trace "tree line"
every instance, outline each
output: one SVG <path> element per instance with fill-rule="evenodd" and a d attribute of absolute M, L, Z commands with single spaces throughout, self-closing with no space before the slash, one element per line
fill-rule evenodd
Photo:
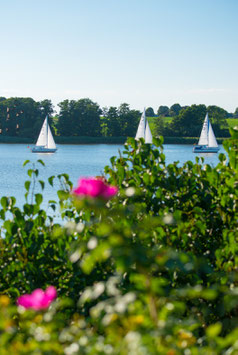
<path fill-rule="evenodd" d="M 200 136 L 201 128 L 206 114 L 207 112 L 212 123 L 215 134 L 219 137 L 229 137 L 229 127 L 227 122 L 227 118 L 230 118 L 230 114 L 224 109 L 214 105 L 205 107 L 207 106 L 201 104 L 199 105 L 193 105 L 182 108 L 168 120 L 166 122 L 165 116 L 161 115 L 156 119 L 154 121 L 155 126 L 154 131 L 157 135 L 161 135 L 169 137 L 196 137 Z M 238 109 L 236 109 L 234 118 L 238 117 Z"/>
<path fill-rule="evenodd" d="M 180 111 L 189 107 L 190 106 L 182 106 L 178 103 L 176 103 L 171 106 L 172 107 L 164 106 L 159 106 L 159 107 L 156 113 L 155 113 L 153 108 L 152 107 L 148 107 L 146 110 L 146 115 L 150 117 L 156 117 L 154 116 L 165 117 L 172 117 L 177 116 L 180 112 Z M 237 107 L 234 113 L 230 113 L 223 109 L 222 110 L 224 114 L 225 118 L 238 118 L 238 107 Z"/>
<path fill-rule="evenodd" d="M 39 132 L 44 119 L 48 115 L 50 124 L 55 135 L 65 137 L 81 136 L 90 137 L 120 137 L 135 136 L 141 113 L 139 110 L 135 110 L 130 108 L 129 104 L 123 103 L 118 107 L 113 106 L 101 108 L 99 105 L 88 98 L 84 98 L 77 100 L 65 100 L 59 103 L 59 113 L 56 114 L 52 101 L 47 99 L 40 101 L 36 101 L 31 98 L 10 98 L 0 97 L 0 135 L 5 136 L 32 138 L 36 138 Z M 207 111 L 212 121 L 216 134 L 223 137 L 229 134 L 226 119 L 230 117 L 238 118 L 238 107 L 233 115 L 218 106 L 195 105 L 182 107 L 178 104 L 174 104 L 169 108 L 166 106 L 159 106 L 156 116 L 152 107 L 146 108 L 146 115 L 153 118 L 153 125 L 152 130 L 155 135 L 193 137 L 197 137 L 200 133 L 203 120 Z M 166 121 L 167 116 L 171 118 Z"/>
<path fill-rule="evenodd" d="M 139 110 L 132 110 L 126 102 L 117 107 L 101 108 L 99 105 L 88 98 L 84 98 L 79 100 L 64 100 L 58 104 L 60 111 L 56 115 L 51 100 L 35 101 L 31 98 L 8 98 L 0 97 L 0 135 L 16 137 L 17 136 L 22 137 L 33 138 L 38 135 L 42 124 L 47 114 L 48 115 L 50 124 L 55 135 L 60 136 L 84 136 L 88 137 L 109 136 L 113 137 L 120 136 L 134 136 L 136 131 L 141 114 Z"/>

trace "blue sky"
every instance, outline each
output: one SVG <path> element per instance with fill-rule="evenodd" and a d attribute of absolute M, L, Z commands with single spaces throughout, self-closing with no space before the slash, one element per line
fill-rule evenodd
<path fill-rule="evenodd" d="M 36 100 L 51 99 L 55 105 L 65 99 L 77 99 L 88 97 L 102 106 L 118 106 L 124 102 L 129 103 L 131 108 L 140 109 L 150 106 L 157 110 L 160 105 L 171 105 L 178 102 L 182 105 L 203 104 L 220 106 L 233 113 L 238 104 L 238 0 L 43 0 L 39 1 L 29 0 L 0 0 L 1 19 L 0 24 L 1 39 L 0 44 L 0 96 L 11 97 L 31 97 Z"/>

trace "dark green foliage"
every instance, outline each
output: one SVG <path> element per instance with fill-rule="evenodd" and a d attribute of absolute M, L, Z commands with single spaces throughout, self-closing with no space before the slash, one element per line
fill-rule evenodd
<path fill-rule="evenodd" d="M 228 112 L 225 110 L 217 106 L 208 106 L 207 109 L 208 114 L 212 122 L 213 128 L 217 135 L 221 136 L 223 134 L 224 138 L 225 137 L 229 136 L 229 132 L 228 127 L 227 120 L 226 120 L 229 116 Z"/>
<path fill-rule="evenodd" d="M 130 110 L 129 104 L 123 103 L 118 108 L 114 107 L 106 108 L 104 110 L 104 120 L 107 127 L 106 135 L 114 137 L 122 136 L 125 137 L 133 137 L 135 136 L 141 114 L 138 110 Z"/>
<path fill-rule="evenodd" d="M 204 105 L 192 105 L 191 107 L 187 107 L 187 108 L 180 111 L 179 115 L 174 117 L 170 127 L 173 133 L 173 136 L 197 137 L 199 137 L 201 132 L 202 126 L 206 113 L 206 106 Z"/>
<path fill-rule="evenodd" d="M 163 117 L 169 116 L 169 107 L 167 106 L 159 106 L 157 113 L 158 116 L 165 116 Z"/>
<path fill-rule="evenodd" d="M 198 140 L 198 138 L 196 137 L 166 137 L 165 135 L 164 139 L 164 143 L 167 144 L 189 144 L 187 145 L 197 144 Z M 217 138 L 217 140 L 218 144 L 222 144 L 226 138 Z"/>
<path fill-rule="evenodd" d="M 154 133 L 153 131 L 155 137 L 162 135 L 160 136 L 165 136 L 169 135 L 169 124 L 164 122 L 164 121 L 163 117 L 159 116 L 160 117 L 156 117 L 153 122 L 154 122 Z"/>
<path fill-rule="evenodd" d="M 179 105 L 181 104 L 175 103 L 177 104 L 172 105 L 169 110 L 169 115 L 173 117 L 173 116 L 177 116 L 181 110 L 183 108 Z"/>
<path fill-rule="evenodd" d="M 154 117 L 155 115 L 154 111 L 152 107 L 148 107 L 147 109 L 146 107 L 146 116 L 149 117 Z"/>
<path fill-rule="evenodd" d="M 36 102 L 31 98 L 14 98 L 4 99 L 0 100 L 0 122 L 1 136 L 22 137 L 31 138 L 35 139 L 39 132 L 44 119 L 45 119 L 46 113 L 50 118 L 53 112 L 53 106 L 50 100 L 44 100 L 40 102 Z"/>
<path fill-rule="evenodd" d="M 59 114 L 53 116 L 54 110 L 51 100 L 46 99 L 39 102 L 34 101 L 32 98 L 8 98 L 0 97 L 0 142 L 13 143 L 34 143 L 38 137 L 44 118 L 48 115 L 51 128 L 55 137 L 63 137 L 59 141 L 71 143 L 78 141 L 75 137 L 83 137 L 79 141 L 83 141 L 84 137 L 88 137 L 90 142 L 91 137 L 135 137 L 137 128 L 141 114 L 138 110 L 131 109 L 127 103 L 123 103 L 118 107 L 100 108 L 98 104 L 87 98 L 76 100 L 65 100 L 59 103 L 60 110 Z M 232 114 L 217 106 L 194 105 L 181 107 L 177 102 L 169 108 L 168 106 L 160 106 L 157 112 L 159 117 L 155 117 L 154 111 L 152 107 L 148 107 L 146 110 L 147 117 L 153 117 L 154 124 L 152 127 L 152 134 L 155 136 L 162 135 L 168 137 L 198 137 L 201 131 L 201 126 L 205 116 L 204 112 L 208 111 L 216 136 L 221 137 L 229 137 L 227 118 L 232 117 Z M 168 118 L 173 117 L 172 123 Z M 236 117 L 236 110 L 233 116 Z M 112 141 L 116 144 L 116 139 Z"/>
<path fill-rule="evenodd" d="M 65 100 L 59 104 L 60 110 L 57 125 L 58 134 L 66 136 L 100 136 L 100 118 L 101 110 L 98 105 L 89 99 L 85 98 L 77 101 L 73 100 Z"/>
<path fill-rule="evenodd" d="M 75 137 L 77 136 L 69 137 L 58 137 L 57 135 L 56 140 L 55 138 L 56 143 L 63 144 L 124 144 L 126 140 L 126 137 L 122 137 L 118 136 L 114 137 L 109 136 L 93 137 L 87 137 L 83 136 Z"/>
<path fill-rule="evenodd" d="M 45 182 L 40 180 L 40 169 L 44 163 L 40 159 L 34 167 L 28 160 L 23 164 L 28 167 L 25 188 L 26 202 L 22 209 L 18 208 L 14 197 L 1 197 L 0 217 L 2 222 L 0 244 L 0 294 L 0 344 L 2 353 L 36 354 L 102 354 L 106 353 L 117 354 L 141 353 L 156 354 L 236 354 L 238 330 L 237 298 L 238 280 L 237 274 L 238 262 L 238 131 L 233 129 L 231 133 L 231 139 L 224 141 L 224 147 L 230 160 L 223 154 L 219 154 L 219 164 L 214 167 L 206 165 L 198 158 L 195 164 L 190 161 L 181 166 L 177 162 L 166 165 L 161 138 L 154 140 L 155 147 L 133 139 L 129 139 L 119 157 L 111 157 L 111 164 L 104 169 L 109 183 L 119 187 L 118 196 L 107 202 L 99 199 L 84 199 L 74 198 L 71 193 L 72 185 L 67 174 L 49 177 L 48 184 L 58 187 L 58 201 L 48 201 L 48 212 L 42 207 Z M 57 287 L 59 297 L 49 310 L 36 314 L 32 311 L 24 312 L 13 305 L 18 294 L 32 291 L 38 287 L 45 289 L 49 284 Z M 59 213 L 60 206 L 61 224 L 55 222 L 54 214 Z M 34 193 L 37 185 L 41 187 L 43 193 Z M 5 295 L 9 295 L 13 304 L 9 306 L 10 300 Z"/>
<path fill-rule="evenodd" d="M 123 136 L 130 137 L 134 137 L 136 134 L 136 132 L 141 114 L 139 111 L 135 110 L 130 110 L 129 105 L 125 103 L 119 106 L 118 111 L 120 123 L 121 133 L 120 135 Z"/>
<path fill-rule="evenodd" d="M 234 118 L 238 118 L 238 106 L 235 111 L 233 116 Z"/>
<path fill-rule="evenodd" d="M 173 104 L 175 105 L 171 106 L 169 114 L 173 117 L 172 121 L 168 123 L 163 121 L 163 120 L 155 122 L 155 135 L 162 134 L 168 137 L 199 137 L 201 132 L 202 126 L 205 116 L 207 112 L 212 123 L 214 131 L 216 136 L 221 137 L 230 137 L 228 129 L 227 119 L 229 116 L 228 112 L 221 108 L 217 106 L 210 106 L 206 107 L 205 105 L 192 105 L 189 107 L 182 107 L 178 104 Z"/>
<path fill-rule="evenodd" d="M 120 135 L 121 131 L 119 114 L 118 109 L 115 107 L 104 108 L 103 116 L 105 121 L 105 124 L 107 128 L 106 132 L 104 132 L 104 136 L 110 136 L 115 137 L 119 135 Z"/>

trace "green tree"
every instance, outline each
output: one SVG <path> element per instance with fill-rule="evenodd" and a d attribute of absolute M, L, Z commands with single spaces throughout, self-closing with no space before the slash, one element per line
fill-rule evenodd
<path fill-rule="evenodd" d="M 41 123 L 41 113 L 39 103 L 35 101 L 31 98 L 9 98 L 0 102 L 0 121 L 2 133 L 3 135 L 14 136 L 34 137 L 38 131 L 38 127 Z"/>
<path fill-rule="evenodd" d="M 209 117 L 214 117 L 212 118 L 218 117 L 218 119 L 221 118 L 219 119 L 224 119 L 228 118 L 229 114 L 227 111 L 220 107 L 218 106 L 212 105 L 207 107 L 207 111 L 209 115 Z"/>
<path fill-rule="evenodd" d="M 174 136 L 189 137 L 198 137 L 200 134 L 202 126 L 202 124 L 206 114 L 206 106 L 204 105 L 193 105 L 185 109 L 181 110 L 178 116 L 174 116 L 170 126 L 172 130 Z"/>
<path fill-rule="evenodd" d="M 181 104 L 175 103 L 177 104 L 172 105 L 169 110 L 169 116 L 177 116 L 181 110 L 183 108 L 179 105 Z"/>
<path fill-rule="evenodd" d="M 71 136 L 73 131 L 73 129 L 72 125 L 73 121 L 72 117 L 73 115 L 73 109 L 75 102 L 74 100 L 68 101 L 70 100 L 65 100 L 61 102 L 58 105 L 60 109 L 57 125 L 57 128 L 59 135 L 64 136 Z"/>
<path fill-rule="evenodd" d="M 134 137 L 136 134 L 136 132 L 141 114 L 138 110 L 130 110 L 130 106 L 126 103 L 124 103 L 119 106 L 118 110 L 120 129 L 120 134 L 121 136 Z"/>
<path fill-rule="evenodd" d="M 154 135 L 157 136 L 163 136 L 167 135 L 165 133 L 165 125 L 163 117 L 159 117 L 154 120 Z"/>
<path fill-rule="evenodd" d="M 238 106 L 235 111 L 233 116 L 234 118 L 238 118 Z"/>
<path fill-rule="evenodd" d="M 95 103 L 89 99 L 85 98 L 77 101 L 73 100 L 65 100 L 59 104 L 60 110 L 58 121 L 56 126 L 58 131 L 58 134 L 62 136 L 99 136 L 101 133 L 100 118 L 101 110 L 97 103 Z"/>
<path fill-rule="evenodd" d="M 105 123 L 106 123 L 108 131 L 107 132 L 108 136 L 120 136 L 122 131 L 121 129 L 118 110 L 116 107 L 109 107 L 104 110 Z"/>
<path fill-rule="evenodd" d="M 146 110 L 146 116 L 149 117 L 154 117 L 155 115 L 154 111 L 152 107 L 148 107 Z"/>
<path fill-rule="evenodd" d="M 212 123 L 214 130 L 221 136 L 229 136 L 228 126 L 227 121 L 228 116 L 229 118 L 229 113 L 225 110 L 224 109 L 214 105 L 213 106 L 209 106 L 207 107 L 207 111 Z"/>
<path fill-rule="evenodd" d="M 165 116 L 163 117 L 169 116 L 169 107 L 167 106 L 159 106 L 158 110 L 157 112 L 158 116 Z"/>
<path fill-rule="evenodd" d="M 40 101 L 39 104 L 41 112 L 43 116 L 44 119 L 47 115 L 50 119 L 51 118 L 54 112 L 54 108 L 51 100 L 47 99 Z"/>

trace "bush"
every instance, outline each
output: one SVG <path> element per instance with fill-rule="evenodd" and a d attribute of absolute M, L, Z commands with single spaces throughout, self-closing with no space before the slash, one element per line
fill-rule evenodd
<path fill-rule="evenodd" d="M 0 347 L 3 354 L 217 354 L 237 354 L 238 318 L 237 278 L 238 256 L 237 239 L 238 203 L 238 131 L 231 130 L 232 137 L 223 144 L 229 156 L 229 163 L 223 153 L 219 155 L 220 163 L 214 168 L 197 159 L 194 165 L 190 160 L 180 167 L 177 163 L 166 165 L 161 139 L 153 141 L 158 148 L 131 139 L 125 144 L 123 153 L 117 158 L 112 156 L 110 166 L 104 167 L 108 183 L 119 188 L 117 196 L 107 201 L 101 198 L 80 198 L 71 193 L 72 185 L 67 174 L 49 178 L 48 182 L 53 186 L 58 179 L 61 187 L 58 193 L 58 201 L 48 201 L 50 213 L 41 208 L 43 195 L 35 192 L 36 183 L 44 190 L 44 182 L 40 180 L 38 166 L 27 169 L 30 179 L 25 182 L 26 202 L 22 209 L 16 207 L 14 197 L 2 197 L 0 215 L 2 222 L 1 236 L 0 313 Z M 46 289 L 50 285 L 56 286 L 59 298 L 43 311 L 26 310 L 15 305 L 16 299 L 20 294 L 29 293 L 38 288 Z M 54 213 L 60 205 L 62 224 L 54 222 Z"/>
<path fill-rule="evenodd" d="M 126 140 L 126 137 L 97 137 L 77 136 L 71 136 L 69 137 L 57 136 L 55 137 L 57 145 L 58 144 L 124 144 Z"/>

